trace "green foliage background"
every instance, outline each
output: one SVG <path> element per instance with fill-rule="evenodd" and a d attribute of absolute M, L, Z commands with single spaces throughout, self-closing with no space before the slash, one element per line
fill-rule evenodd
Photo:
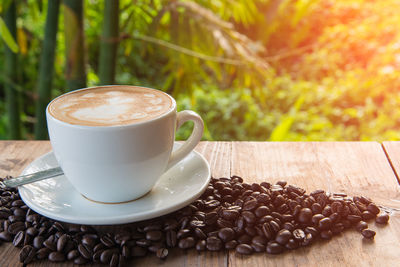
<path fill-rule="evenodd" d="M 179 110 L 192 109 L 202 116 L 206 124 L 204 139 L 209 140 L 383 140 L 400 140 L 400 31 L 399 2 L 395 0 L 370 1 L 366 0 L 218 0 L 212 1 L 120 0 L 120 38 L 118 54 L 116 80 L 118 84 L 130 84 L 157 88 L 172 94 L 177 100 Z M 21 94 L 23 133 L 25 140 L 33 138 L 36 85 L 47 1 L 26 0 L 19 2 L 18 17 L 18 34 L 19 80 L 15 87 Z M 85 0 L 85 37 L 88 86 L 99 85 L 98 71 L 99 39 L 101 34 L 103 1 L 97 0 Z M 52 95 L 55 97 L 66 91 L 64 72 L 65 59 L 64 28 L 61 11 Z M 3 85 L 9 81 L 2 75 L 4 56 L 0 51 L 0 140 L 7 138 L 7 125 Z M 177 134 L 179 139 L 186 138 L 191 131 L 188 123 Z M 0 41 L 1 52 L 6 42 Z"/>

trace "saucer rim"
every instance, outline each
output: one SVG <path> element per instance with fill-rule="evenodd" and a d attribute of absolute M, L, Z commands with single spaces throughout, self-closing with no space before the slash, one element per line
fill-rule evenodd
<path fill-rule="evenodd" d="M 166 208 L 156 209 L 152 211 L 144 213 L 143 212 L 138 215 L 133 215 L 128 212 L 124 214 L 109 217 L 105 216 L 102 218 L 94 218 L 86 217 L 82 218 L 71 215 L 66 215 L 59 216 L 63 213 L 58 212 L 54 213 L 47 209 L 45 209 L 38 205 L 32 200 L 27 201 L 28 195 L 23 191 L 28 189 L 29 185 L 24 185 L 17 188 L 21 198 L 27 206 L 36 212 L 48 218 L 68 223 L 92 225 L 114 225 L 130 223 L 147 220 L 150 219 L 168 214 L 180 209 L 188 205 L 202 195 L 208 186 L 211 179 L 211 174 L 210 165 L 203 155 L 193 149 L 189 155 L 194 153 L 203 166 L 200 168 L 205 168 L 206 174 L 204 177 L 204 182 L 201 188 L 197 192 L 197 193 L 188 198 L 181 201 L 175 205 L 166 206 Z M 52 150 L 34 159 L 31 163 L 27 165 L 21 173 L 21 175 L 27 174 L 26 171 L 39 161 L 46 161 L 42 158 L 49 157 L 50 154 L 54 154 Z M 116 207 L 120 205 L 133 205 L 134 201 L 127 203 L 100 203 L 90 202 L 96 205 L 103 206 L 115 205 Z M 179 148 L 182 144 L 174 141 L 174 148 L 176 144 Z M 61 176 L 49 178 L 50 179 L 59 179 Z M 172 169 L 178 166 L 176 165 L 170 168 Z M 63 179 L 66 179 L 65 175 Z"/>

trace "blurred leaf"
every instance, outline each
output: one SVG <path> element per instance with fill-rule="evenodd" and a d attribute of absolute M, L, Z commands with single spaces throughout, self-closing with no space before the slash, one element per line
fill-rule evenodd
<path fill-rule="evenodd" d="M 8 29 L 2 18 L 0 16 L 0 36 L 4 41 L 8 47 L 9 47 L 12 52 L 17 53 L 18 51 L 18 46 Z"/>

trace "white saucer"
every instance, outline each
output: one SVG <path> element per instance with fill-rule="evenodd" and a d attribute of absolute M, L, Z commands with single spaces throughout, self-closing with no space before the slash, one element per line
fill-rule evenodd
<path fill-rule="evenodd" d="M 192 151 L 188 156 L 163 175 L 153 189 L 145 196 L 137 200 L 125 203 L 115 204 L 104 204 L 93 202 L 85 198 L 73 188 L 65 176 L 60 176 L 37 182 L 19 187 L 19 193 L 24 202 L 32 209 L 40 214 L 56 220 L 72 223 L 98 225 L 121 224 L 144 220 L 160 216 L 177 210 L 189 204 L 199 197 L 207 187 L 211 177 L 209 164 L 200 153 Z M 20 175 L 23 175 L 59 166 L 52 152 L 49 152 L 32 162 Z M 181 145 L 175 142 L 174 149 Z"/>

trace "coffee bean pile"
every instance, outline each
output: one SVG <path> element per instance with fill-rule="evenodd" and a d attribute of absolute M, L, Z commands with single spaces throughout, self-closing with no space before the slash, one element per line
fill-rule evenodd
<path fill-rule="evenodd" d="M 341 193 L 329 193 L 319 189 L 308 194 L 301 188 L 282 181 L 272 184 L 267 182 L 247 184 L 238 175 L 230 178 L 212 178 L 210 184 L 200 198 L 182 209 L 170 214 L 149 220 L 120 226 L 117 231 L 102 231 L 92 226 L 61 223 L 39 215 L 26 206 L 15 189 L 0 189 L 0 242 L 12 242 L 14 246 L 22 248 L 19 255 L 22 263 L 27 264 L 33 261 L 47 259 L 54 262 L 71 261 L 75 264 L 102 263 L 111 266 L 122 266 L 132 258 L 145 256 L 150 253 L 161 259 L 166 259 L 171 248 L 189 249 L 193 248 L 199 251 L 210 251 L 233 250 L 240 254 L 250 254 L 257 252 L 276 254 L 310 245 L 317 239 L 329 239 L 349 228 L 353 228 L 361 232 L 363 238 L 373 239 L 376 233 L 368 227 L 368 221 L 373 220 L 379 224 L 387 224 L 390 217 L 367 197 L 351 197 Z"/>

